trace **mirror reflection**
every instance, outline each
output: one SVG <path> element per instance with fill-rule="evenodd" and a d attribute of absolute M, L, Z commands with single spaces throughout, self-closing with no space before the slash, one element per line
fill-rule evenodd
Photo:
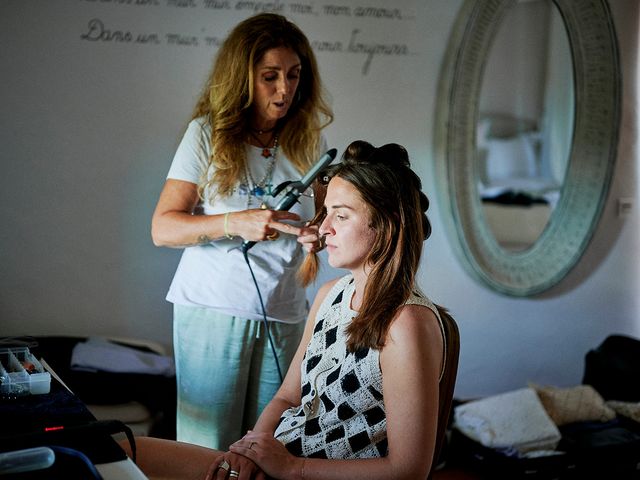
<path fill-rule="evenodd" d="M 478 173 L 478 188 L 482 201 L 485 220 L 500 246 L 508 251 L 522 251 L 532 246 L 542 233 L 558 201 L 570 154 L 574 127 L 575 99 L 572 55 L 565 26 L 559 11 L 551 0 L 519 0 L 507 11 L 493 39 L 483 76 L 476 129 L 476 150 Z"/>

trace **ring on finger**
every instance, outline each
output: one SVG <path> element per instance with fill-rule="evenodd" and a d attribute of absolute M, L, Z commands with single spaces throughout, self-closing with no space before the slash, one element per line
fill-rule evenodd
<path fill-rule="evenodd" d="M 266 236 L 267 239 L 271 241 L 272 241 L 276 240 L 279 236 L 279 232 L 277 231 L 275 231 L 270 234 Z"/>
<path fill-rule="evenodd" d="M 239 472 L 238 472 L 234 470 L 230 470 L 229 473 L 229 477 L 233 478 L 237 478 L 239 476 Z"/>
<path fill-rule="evenodd" d="M 225 460 L 223 460 L 222 463 L 219 464 L 218 468 L 225 470 L 225 471 L 229 470 L 230 466 L 230 464 Z"/>

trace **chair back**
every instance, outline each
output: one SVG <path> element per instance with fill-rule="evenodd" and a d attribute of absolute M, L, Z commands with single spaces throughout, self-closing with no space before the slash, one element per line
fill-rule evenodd
<path fill-rule="evenodd" d="M 441 319 L 444 333 L 444 367 L 442 377 L 439 384 L 439 408 L 436 441 L 431 471 L 428 478 L 432 478 L 433 472 L 438 465 L 440 456 L 444 445 L 451 412 L 455 384 L 457 375 L 460 344 L 460 339 L 458 327 L 455 321 L 444 307 L 436 305 Z"/>

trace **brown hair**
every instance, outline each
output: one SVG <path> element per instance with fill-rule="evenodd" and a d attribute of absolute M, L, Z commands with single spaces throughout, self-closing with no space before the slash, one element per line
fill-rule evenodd
<path fill-rule="evenodd" d="M 209 179 L 206 172 L 198 187 L 201 198 L 206 187 L 216 185 L 218 194 L 228 197 L 245 170 L 246 158 L 244 146 L 253 99 L 254 67 L 268 50 L 285 46 L 295 51 L 301 62 L 300 81 L 292 104 L 283 125 L 279 125 L 279 144 L 283 152 L 300 172 L 304 172 L 316 160 L 319 146 L 320 130 L 333 121 L 333 113 L 326 101 L 315 56 L 307 38 L 297 26 L 281 15 L 270 13 L 260 13 L 239 23 L 230 33 L 219 49 L 212 69 L 192 115 L 192 119 L 206 116 L 211 128 L 211 156 L 208 166 L 214 168 L 214 174 Z"/>
<path fill-rule="evenodd" d="M 376 148 L 364 141 L 355 141 L 347 147 L 341 163 L 328 168 L 327 177 L 340 177 L 353 185 L 369 209 L 371 227 L 376 233 L 375 240 L 366 260 L 371 269 L 364 292 L 362 307 L 347 329 L 349 339 L 347 343 L 350 352 L 364 347 L 382 348 L 391 323 L 398 310 L 406 301 L 414 289 L 415 275 L 418 268 L 424 241 L 430 236 L 431 226 L 426 214 L 429 204 L 428 198 L 421 190 L 421 180 L 411 169 L 407 151 L 399 144 L 389 144 Z"/>

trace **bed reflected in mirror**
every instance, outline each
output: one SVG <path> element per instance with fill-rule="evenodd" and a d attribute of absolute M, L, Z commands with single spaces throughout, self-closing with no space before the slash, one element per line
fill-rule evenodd
<path fill-rule="evenodd" d="M 575 94 L 572 58 L 567 31 L 559 11 L 551 0 L 520 0 L 512 5 L 506 12 L 491 44 L 481 84 L 478 119 L 476 127 L 476 151 L 479 173 L 478 184 L 485 220 L 500 246 L 509 251 L 523 251 L 535 244 L 549 222 L 553 210 L 559 201 L 562 186 L 571 152 L 573 137 L 575 109 Z"/>

